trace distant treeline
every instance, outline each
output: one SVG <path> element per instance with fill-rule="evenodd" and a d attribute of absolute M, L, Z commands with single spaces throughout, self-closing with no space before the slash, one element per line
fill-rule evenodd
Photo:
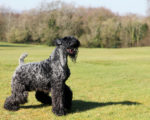
<path fill-rule="evenodd" d="M 50 45 L 54 45 L 53 40 L 66 36 L 70 35 L 75 36 L 79 39 L 83 47 L 116 48 L 122 47 L 143 46 L 150 45 L 150 32 L 149 28 L 150 26 L 149 21 L 150 21 L 149 17 L 143 17 L 131 14 L 123 16 L 118 15 L 114 13 L 108 9 L 100 7 L 101 8 L 92 8 L 76 7 L 72 4 L 68 4 L 58 1 L 56 2 L 46 3 L 42 3 L 35 9 L 33 9 L 19 13 L 13 11 L 9 9 L 3 8 L 5 7 L 0 7 L 0 41 L 6 41 L 16 43 L 37 43 Z"/>

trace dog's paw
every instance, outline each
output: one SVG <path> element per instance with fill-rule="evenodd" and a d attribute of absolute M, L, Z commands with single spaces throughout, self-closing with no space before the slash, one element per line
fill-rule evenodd
<path fill-rule="evenodd" d="M 6 105 L 5 103 L 4 107 L 5 109 L 11 111 L 15 111 L 19 110 L 20 107 L 16 105 Z"/>
<path fill-rule="evenodd" d="M 66 113 L 64 109 L 54 109 L 53 107 L 52 111 L 55 115 L 60 116 L 66 115 Z"/>

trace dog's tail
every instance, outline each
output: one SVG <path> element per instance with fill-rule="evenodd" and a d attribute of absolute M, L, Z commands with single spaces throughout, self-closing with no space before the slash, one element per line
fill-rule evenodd
<path fill-rule="evenodd" d="M 25 53 L 21 55 L 19 59 L 19 65 L 20 65 L 24 64 L 24 60 L 28 55 L 29 54 Z"/>

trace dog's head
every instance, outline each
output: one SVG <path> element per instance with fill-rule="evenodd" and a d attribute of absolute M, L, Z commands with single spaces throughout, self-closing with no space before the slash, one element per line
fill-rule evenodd
<path fill-rule="evenodd" d="M 63 46 L 67 53 L 70 57 L 72 60 L 73 61 L 75 62 L 78 54 L 78 49 L 80 45 L 80 44 L 79 40 L 72 36 L 68 36 L 66 37 L 65 37 L 61 39 L 58 39 L 54 42 L 56 42 L 56 46 Z"/>

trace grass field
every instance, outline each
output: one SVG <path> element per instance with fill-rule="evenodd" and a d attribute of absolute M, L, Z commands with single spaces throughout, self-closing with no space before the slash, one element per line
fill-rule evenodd
<path fill-rule="evenodd" d="M 150 120 L 150 47 L 138 48 L 112 49 L 94 49 L 80 48 L 80 50 L 76 64 L 72 63 L 69 59 L 69 65 L 72 73 L 70 78 L 68 79 L 67 84 L 70 86 L 74 93 L 72 111 L 65 116 L 59 117 L 55 116 L 51 111 L 51 106 L 43 106 L 41 103 L 37 102 L 34 96 L 34 92 L 29 92 L 28 104 L 22 105 L 20 110 L 16 112 L 10 112 L 3 109 L 3 105 L 5 98 L 9 96 L 11 92 L 11 86 L 10 88 L 12 74 L 18 64 L 18 59 L 21 53 L 28 52 L 29 56 L 24 60 L 27 62 L 39 61 L 48 58 L 54 48 L 48 47 L 46 46 L 36 45 L 10 44 L 1 42 L 0 45 L 0 120 Z"/>

